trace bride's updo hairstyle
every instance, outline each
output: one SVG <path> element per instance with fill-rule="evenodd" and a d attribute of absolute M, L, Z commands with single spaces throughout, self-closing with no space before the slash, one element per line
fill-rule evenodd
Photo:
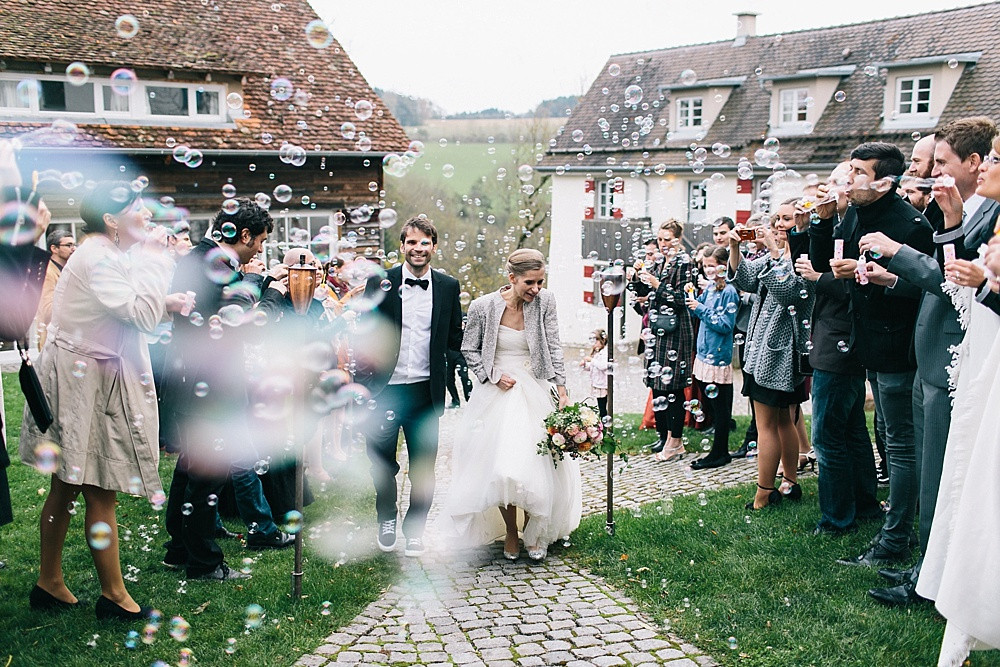
<path fill-rule="evenodd" d="M 515 276 L 522 276 L 531 271 L 537 270 L 545 268 L 545 259 L 543 254 L 535 249 L 523 248 L 515 251 L 509 256 L 506 264 L 507 272 Z"/>

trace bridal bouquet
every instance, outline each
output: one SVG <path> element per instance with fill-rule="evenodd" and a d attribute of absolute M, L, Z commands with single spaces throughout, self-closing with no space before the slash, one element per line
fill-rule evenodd
<path fill-rule="evenodd" d="M 605 435 L 604 429 L 597 412 L 590 406 L 584 403 L 576 403 L 554 411 L 547 416 L 544 422 L 547 433 L 546 437 L 538 443 L 538 454 L 551 456 L 555 465 L 567 455 L 573 458 L 577 458 L 588 453 L 601 454 Z"/>

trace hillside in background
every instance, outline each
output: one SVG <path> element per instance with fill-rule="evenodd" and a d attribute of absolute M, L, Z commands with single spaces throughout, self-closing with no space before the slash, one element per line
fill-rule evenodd
<path fill-rule="evenodd" d="M 443 119 L 454 120 L 500 120 L 542 118 L 565 118 L 578 102 L 578 96 L 562 96 L 542 101 L 533 110 L 519 115 L 504 109 L 492 108 L 476 111 L 469 111 L 446 115 L 442 109 L 429 99 L 405 95 L 375 87 L 376 92 L 400 123 L 406 127 L 415 127 L 423 125 L 431 120 Z"/>

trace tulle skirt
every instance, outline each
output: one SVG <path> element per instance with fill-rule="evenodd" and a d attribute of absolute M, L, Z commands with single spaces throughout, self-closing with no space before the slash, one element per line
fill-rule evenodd
<path fill-rule="evenodd" d="M 506 392 L 492 383 L 476 383 L 456 432 L 449 492 L 445 502 L 446 534 L 457 547 L 469 547 L 487 544 L 505 536 L 505 526 L 498 508 L 513 505 L 518 508 L 518 527 L 523 524 L 522 510 L 530 516 L 522 535 L 525 546 L 546 546 L 572 532 L 580 523 L 582 503 L 579 463 L 568 457 L 554 465 L 551 455 L 539 455 L 537 445 L 545 436 L 544 419 L 553 409 L 549 394 L 550 384 L 532 376 L 527 356 L 511 359 L 497 359 L 496 365 L 518 382 Z"/>

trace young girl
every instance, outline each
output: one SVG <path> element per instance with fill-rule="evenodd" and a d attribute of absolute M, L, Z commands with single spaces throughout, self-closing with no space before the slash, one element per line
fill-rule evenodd
<path fill-rule="evenodd" d="M 600 416 L 602 420 L 607 416 L 607 400 L 608 392 L 607 375 L 608 365 L 607 336 L 604 329 L 598 328 L 593 333 L 591 337 L 593 341 L 590 355 L 585 357 L 581 363 L 590 373 L 592 394 L 597 400 Z"/>
<path fill-rule="evenodd" d="M 737 290 L 726 281 L 726 265 L 729 259 L 729 249 L 719 246 L 714 246 L 705 250 L 703 261 L 704 271 L 710 282 L 696 300 L 688 296 L 685 304 L 701 322 L 698 333 L 696 355 L 693 367 L 693 373 L 715 426 L 713 447 L 708 455 L 692 463 L 692 469 L 704 469 L 724 466 L 732 460 L 728 448 L 733 396 L 732 356 L 735 321 L 740 299 Z"/>

